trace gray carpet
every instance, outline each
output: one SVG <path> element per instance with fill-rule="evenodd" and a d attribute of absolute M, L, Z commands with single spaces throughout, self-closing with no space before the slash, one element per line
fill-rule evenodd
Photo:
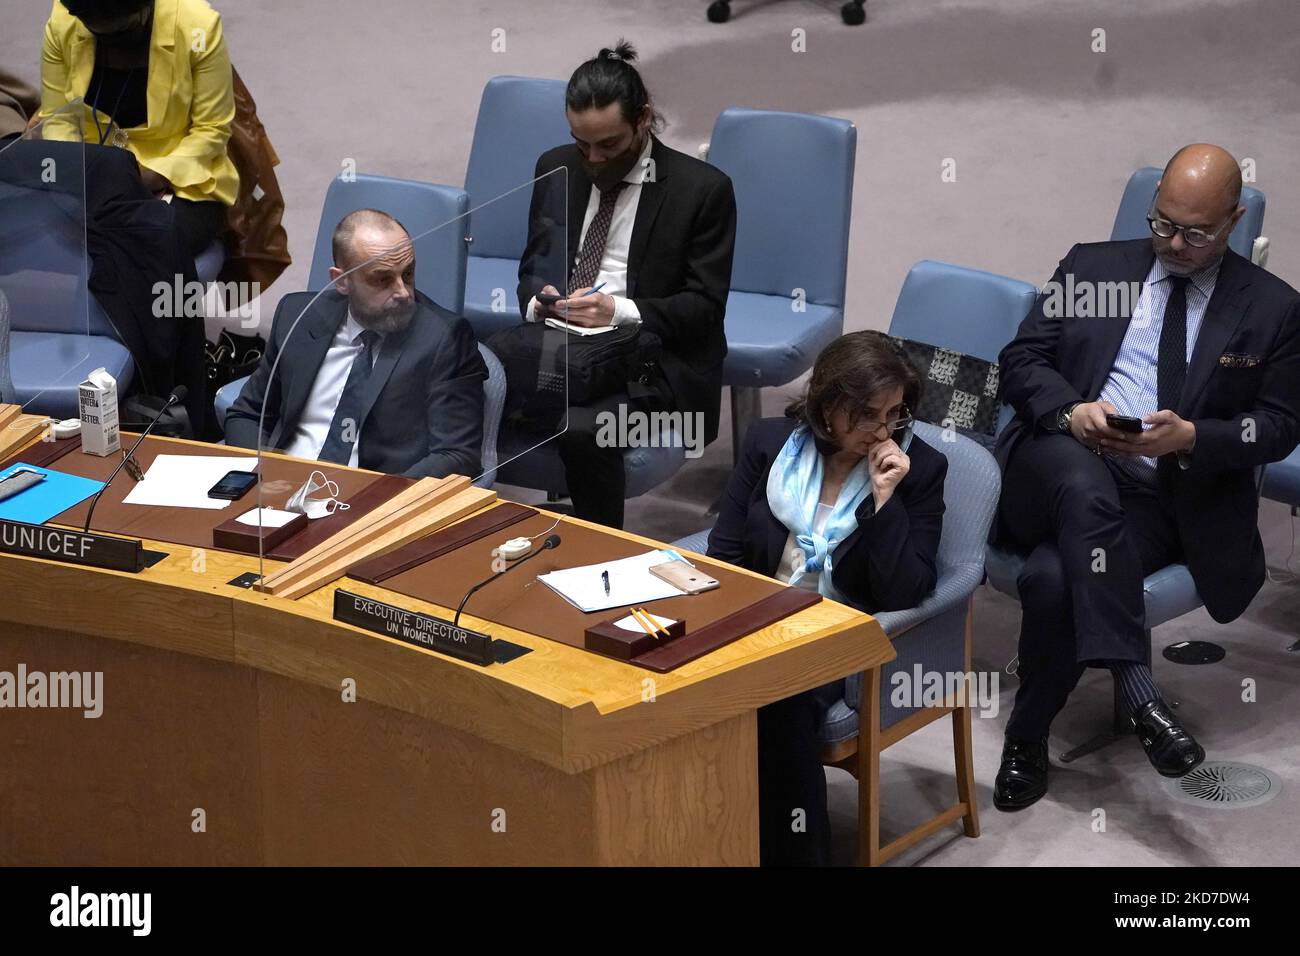
<path fill-rule="evenodd" d="M 942 259 L 1042 283 L 1073 242 L 1107 238 L 1123 184 L 1135 167 L 1163 162 L 1182 143 L 1208 139 L 1255 161 L 1259 186 L 1270 200 L 1265 232 L 1274 242 L 1269 268 L 1295 284 L 1300 278 L 1300 121 L 1300 10 L 1293 0 L 1103 0 L 1071 5 L 1030 0 L 870 0 L 868 25 L 846 29 L 838 18 L 838 0 L 735 3 L 732 23 L 707 24 L 704 0 L 499 0 L 469 4 L 447 0 L 378 0 L 361 6 L 337 0 L 223 0 L 227 39 L 280 157 L 293 267 L 263 298 L 265 320 L 282 294 L 303 287 L 325 187 L 349 157 L 364 172 L 461 184 L 482 85 L 498 73 L 566 77 L 581 60 L 624 35 L 641 47 L 643 75 L 669 121 L 664 139 L 685 151 L 706 140 L 717 112 L 729 105 L 818 112 L 852 119 L 859 133 L 845 329 L 885 328 L 907 269 L 920 258 Z M 1155 631 L 1156 650 L 1186 638 L 1218 641 L 1229 653 L 1220 664 L 1189 668 L 1157 658 L 1156 676 L 1213 758 L 1260 764 L 1282 779 L 1281 793 L 1268 803 L 1242 810 L 1191 807 L 1171 799 L 1132 738 L 1071 766 L 1054 768 L 1050 796 L 1020 815 L 1001 815 L 991 806 L 991 783 L 1016 681 L 1002 674 L 1000 715 L 976 721 L 974 734 L 983 834 L 973 841 L 953 832 L 931 838 L 898 859 L 899 865 L 1291 864 L 1300 833 L 1300 793 L 1293 785 L 1300 757 L 1292 726 L 1300 699 L 1300 655 L 1285 650 L 1300 631 L 1300 585 L 1293 579 L 1268 582 L 1244 618 L 1222 627 L 1198 611 Z M 952 798 L 950 738 L 945 720 L 888 750 L 883 760 L 883 830 L 888 839 Z M 699 529 L 728 474 L 731 451 L 725 419 L 722 438 L 659 490 L 629 503 L 628 528 L 668 539 Z M 975 668 L 999 672 L 1014 654 L 1019 611 L 1013 602 L 982 588 L 975 602 Z M 1090 673 L 1054 727 L 1054 753 L 1087 737 L 1107 720 L 1109 677 Z M 40 31 L 49 4 L 27 3 L 6 11 L 0 62 L 38 75 Z M 838 858 L 850 860 L 856 835 L 855 786 L 846 773 L 828 773 Z M 1260 523 L 1276 575 L 1291 553 L 1296 521 L 1279 505 L 1265 502 Z M 793 386 L 766 394 L 765 410 L 777 413 Z M 791 30 L 806 30 L 806 53 L 791 52 Z M 941 183 L 940 164 L 955 159 L 957 182 Z M 1107 53 L 1091 52 L 1093 30 L 1105 29 Z M 492 30 L 505 29 L 506 51 L 491 53 Z M 1256 682 L 1257 703 L 1241 701 L 1246 678 Z"/>

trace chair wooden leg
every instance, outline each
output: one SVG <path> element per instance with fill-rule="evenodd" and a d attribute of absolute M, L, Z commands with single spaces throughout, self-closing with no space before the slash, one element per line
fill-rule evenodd
<path fill-rule="evenodd" d="M 880 667 L 870 669 L 865 675 L 859 711 L 858 774 L 859 798 L 859 841 L 858 862 L 860 866 L 874 867 L 882 863 L 879 824 L 880 790 L 880 757 L 881 745 L 879 696 L 880 690 Z"/>
<path fill-rule="evenodd" d="M 952 714 L 955 766 L 959 801 L 965 806 L 966 811 L 962 818 L 965 835 L 973 838 L 979 836 L 980 830 L 978 818 L 972 750 L 972 725 L 971 708 L 968 701 L 966 706 L 958 707 Z"/>
<path fill-rule="evenodd" d="M 964 831 L 967 837 L 978 837 L 980 833 L 974 776 L 973 762 L 971 701 L 967 699 L 952 715 L 958 798 L 965 807 L 966 811 L 962 818 Z M 967 674 L 971 673 L 973 626 L 973 598 L 967 604 L 964 626 L 964 668 Z"/>

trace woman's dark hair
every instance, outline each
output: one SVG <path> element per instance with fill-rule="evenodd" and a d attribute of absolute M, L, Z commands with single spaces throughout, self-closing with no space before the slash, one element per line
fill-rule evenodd
<path fill-rule="evenodd" d="M 901 386 L 905 405 L 914 412 L 920 399 L 922 385 L 920 376 L 900 348 L 885 334 L 873 329 L 845 334 L 827 346 L 818 356 L 803 395 L 786 408 L 785 414 L 809 426 L 822 453 L 835 449 L 834 439 L 826 423 L 832 411 L 842 403 L 847 407 L 851 426 L 856 423 L 877 393 Z"/>
<path fill-rule="evenodd" d="M 655 110 L 649 94 L 638 71 L 631 63 L 637 58 L 637 53 L 631 44 L 621 38 L 614 49 L 604 48 L 593 58 L 580 65 L 571 76 L 566 91 L 566 108 L 574 112 L 582 112 L 592 108 L 602 109 L 617 100 L 623 120 L 635 128 L 645 107 L 650 106 L 652 116 L 651 130 L 658 133 L 663 127 L 663 120 Z"/>
<path fill-rule="evenodd" d="M 70 15 L 84 21 L 88 17 L 94 22 L 100 23 L 117 21 L 137 13 L 142 9 L 153 5 L 154 0 L 59 0 Z"/>

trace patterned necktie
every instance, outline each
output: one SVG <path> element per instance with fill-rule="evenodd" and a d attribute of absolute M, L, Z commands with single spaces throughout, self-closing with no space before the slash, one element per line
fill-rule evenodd
<path fill-rule="evenodd" d="M 319 460 L 344 465 L 348 465 L 354 444 L 358 438 L 361 423 L 359 419 L 362 409 L 362 396 L 372 368 L 373 346 L 380 336 L 372 330 L 364 330 L 353 340 L 362 346 L 354 360 L 348 378 L 331 423 L 328 435 L 319 456 Z"/>
<path fill-rule="evenodd" d="M 1182 276 L 1170 276 L 1171 291 L 1165 307 L 1158 347 L 1157 378 L 1157 401 L 1158 409 L 1176 410 L 1181 395 L 1186 374 L 1187 317 L 1186 292 L 1189 278 Z"/>
<path fill-rule="evenodd" d="M 601 194 L 599 207 L 589 226 L 575 266 L 570 276 L 569 291 L 572 292 L 592 286 L 599 271 L 600 264 L 604 254 L 608 233 L 612 220 L 615 202 L 622 191 L 629 184 L 625 179 Z"/>

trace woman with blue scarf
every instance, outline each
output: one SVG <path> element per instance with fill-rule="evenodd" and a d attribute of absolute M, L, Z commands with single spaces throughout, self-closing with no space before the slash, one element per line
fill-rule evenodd
<path fill-rule="evenodd" d="M 917 605 L 935 586 L 947 458 L 911 434 L 909 409 L 916 407 L 922 383 L 916 371 L 884 333 L 866 330 L 841 336 L 819 355 L 803 397 L 786 408 L 786 417 L 758 420 L 750 429 L 709 539 L 708 554 L 868 612 L 905 609 Z M 843 680 L 759 709 L 760 858 L 763 864 L 829 864 L 830 838 L 825 779 L 816 733 L 824 711 L 843 695 Z M 793 826 L 798 809 L 805 826 Z"/>

